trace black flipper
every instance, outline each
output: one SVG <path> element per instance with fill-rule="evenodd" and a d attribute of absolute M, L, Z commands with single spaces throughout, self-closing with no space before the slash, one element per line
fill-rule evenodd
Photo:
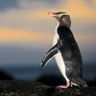
<path fill-rule="evenodd" d="M 58 51 L 58 47 L 57 44 L 54 46 L 46 53 L 41 62 L 41 67 L 44 67 L 47 62 L 48 64 L 49 59 L 50 61 L 52 57 L 57 53 L 58 53 L 59 49 Z"/>

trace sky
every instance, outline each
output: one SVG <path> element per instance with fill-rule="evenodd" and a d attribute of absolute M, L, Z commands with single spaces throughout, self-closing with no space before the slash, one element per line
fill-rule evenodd
<path fill-rule="evenodd" d="M 54 34 L 54 30 L 58 22 L 53 18 L 49 16 L 48 17 L 48 12 L 55 12 L 62 11 L 66 12 L 70 15 L 72 23 L 71 28 L 71 29 L 78 44 L 82 54 L 83 62 L 91 63 L 96 62 L 96 40 L 95 42 L 96 36 L 96 0 L 0 0 L 0 65 L 9 64 L 9 65 L 30 64 L 39 64 L 43 55 L 52 47 L 52 42 Z"/>

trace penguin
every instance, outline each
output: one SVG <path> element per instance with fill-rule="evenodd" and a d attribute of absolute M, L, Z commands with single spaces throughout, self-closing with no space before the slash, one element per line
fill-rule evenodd
<path fill-rule="evenodd" d="M 69 14 L 65 12 L 48 12 L 49 15 L 57 19 L 59 23 L 58 24 L 56 27 L 55 31 L 55 35 L 53 41 L 53 46 L 44 56 L 41 61 L 41 67 L 43 67 L 54 57 L 55 57 L 57 64 L 58 67 L 62 75 L 65 79 L 67 83 L 65 84 L 67 85 L 61 85 L 57 87 L 62 88 L 66 88 L 74 86 L 83 87 L 88 87 L 87 82 L 83 80 L 82 75 L 82 59 L 80 51 L 76 41 L 74 37 L 70 28 L 71 26 L 71 20 Z"/>

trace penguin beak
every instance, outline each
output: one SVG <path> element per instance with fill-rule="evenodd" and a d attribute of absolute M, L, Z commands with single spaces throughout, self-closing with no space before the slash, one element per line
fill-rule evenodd
<path fill-rule="evenodd" d="M 58 15 L 52 12 L 48 12 L 48 15 L 52 17 L 56 16 Z"/>
<path fill-rule="evenodd" d="M 61 15 L 70 15 L 68 13 L 64 12 L 48 12 L 48 16 L 49 15 L 53 17 Z"/>
<path fill-rule="evenodd" d="M 55 18 L 59 21 L 60 21 L 60 16 L 59 18 L 58 14 L 52 12 L 48 12 L 48 15 Z"/>
<path fill-rule="evenodd" d="M 60 22 L 60 17 L 63 15 L 69 15 L 65 12 L 48 12 L 48 15 L 55 18 Z"/>

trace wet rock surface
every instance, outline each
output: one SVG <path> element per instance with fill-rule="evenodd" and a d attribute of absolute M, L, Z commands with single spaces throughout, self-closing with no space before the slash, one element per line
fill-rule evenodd
<path fill-rule="evenodd" d="M 50 86 L 43 83 L 38 82 L 26 81 L 10 80 L 6 80 L 4 81 L 0 81 L 0 96 L 96 96 L 96 87 L 80 88 L 76 87 L 64 89 L 57 88 L 56 86 Z"/>

